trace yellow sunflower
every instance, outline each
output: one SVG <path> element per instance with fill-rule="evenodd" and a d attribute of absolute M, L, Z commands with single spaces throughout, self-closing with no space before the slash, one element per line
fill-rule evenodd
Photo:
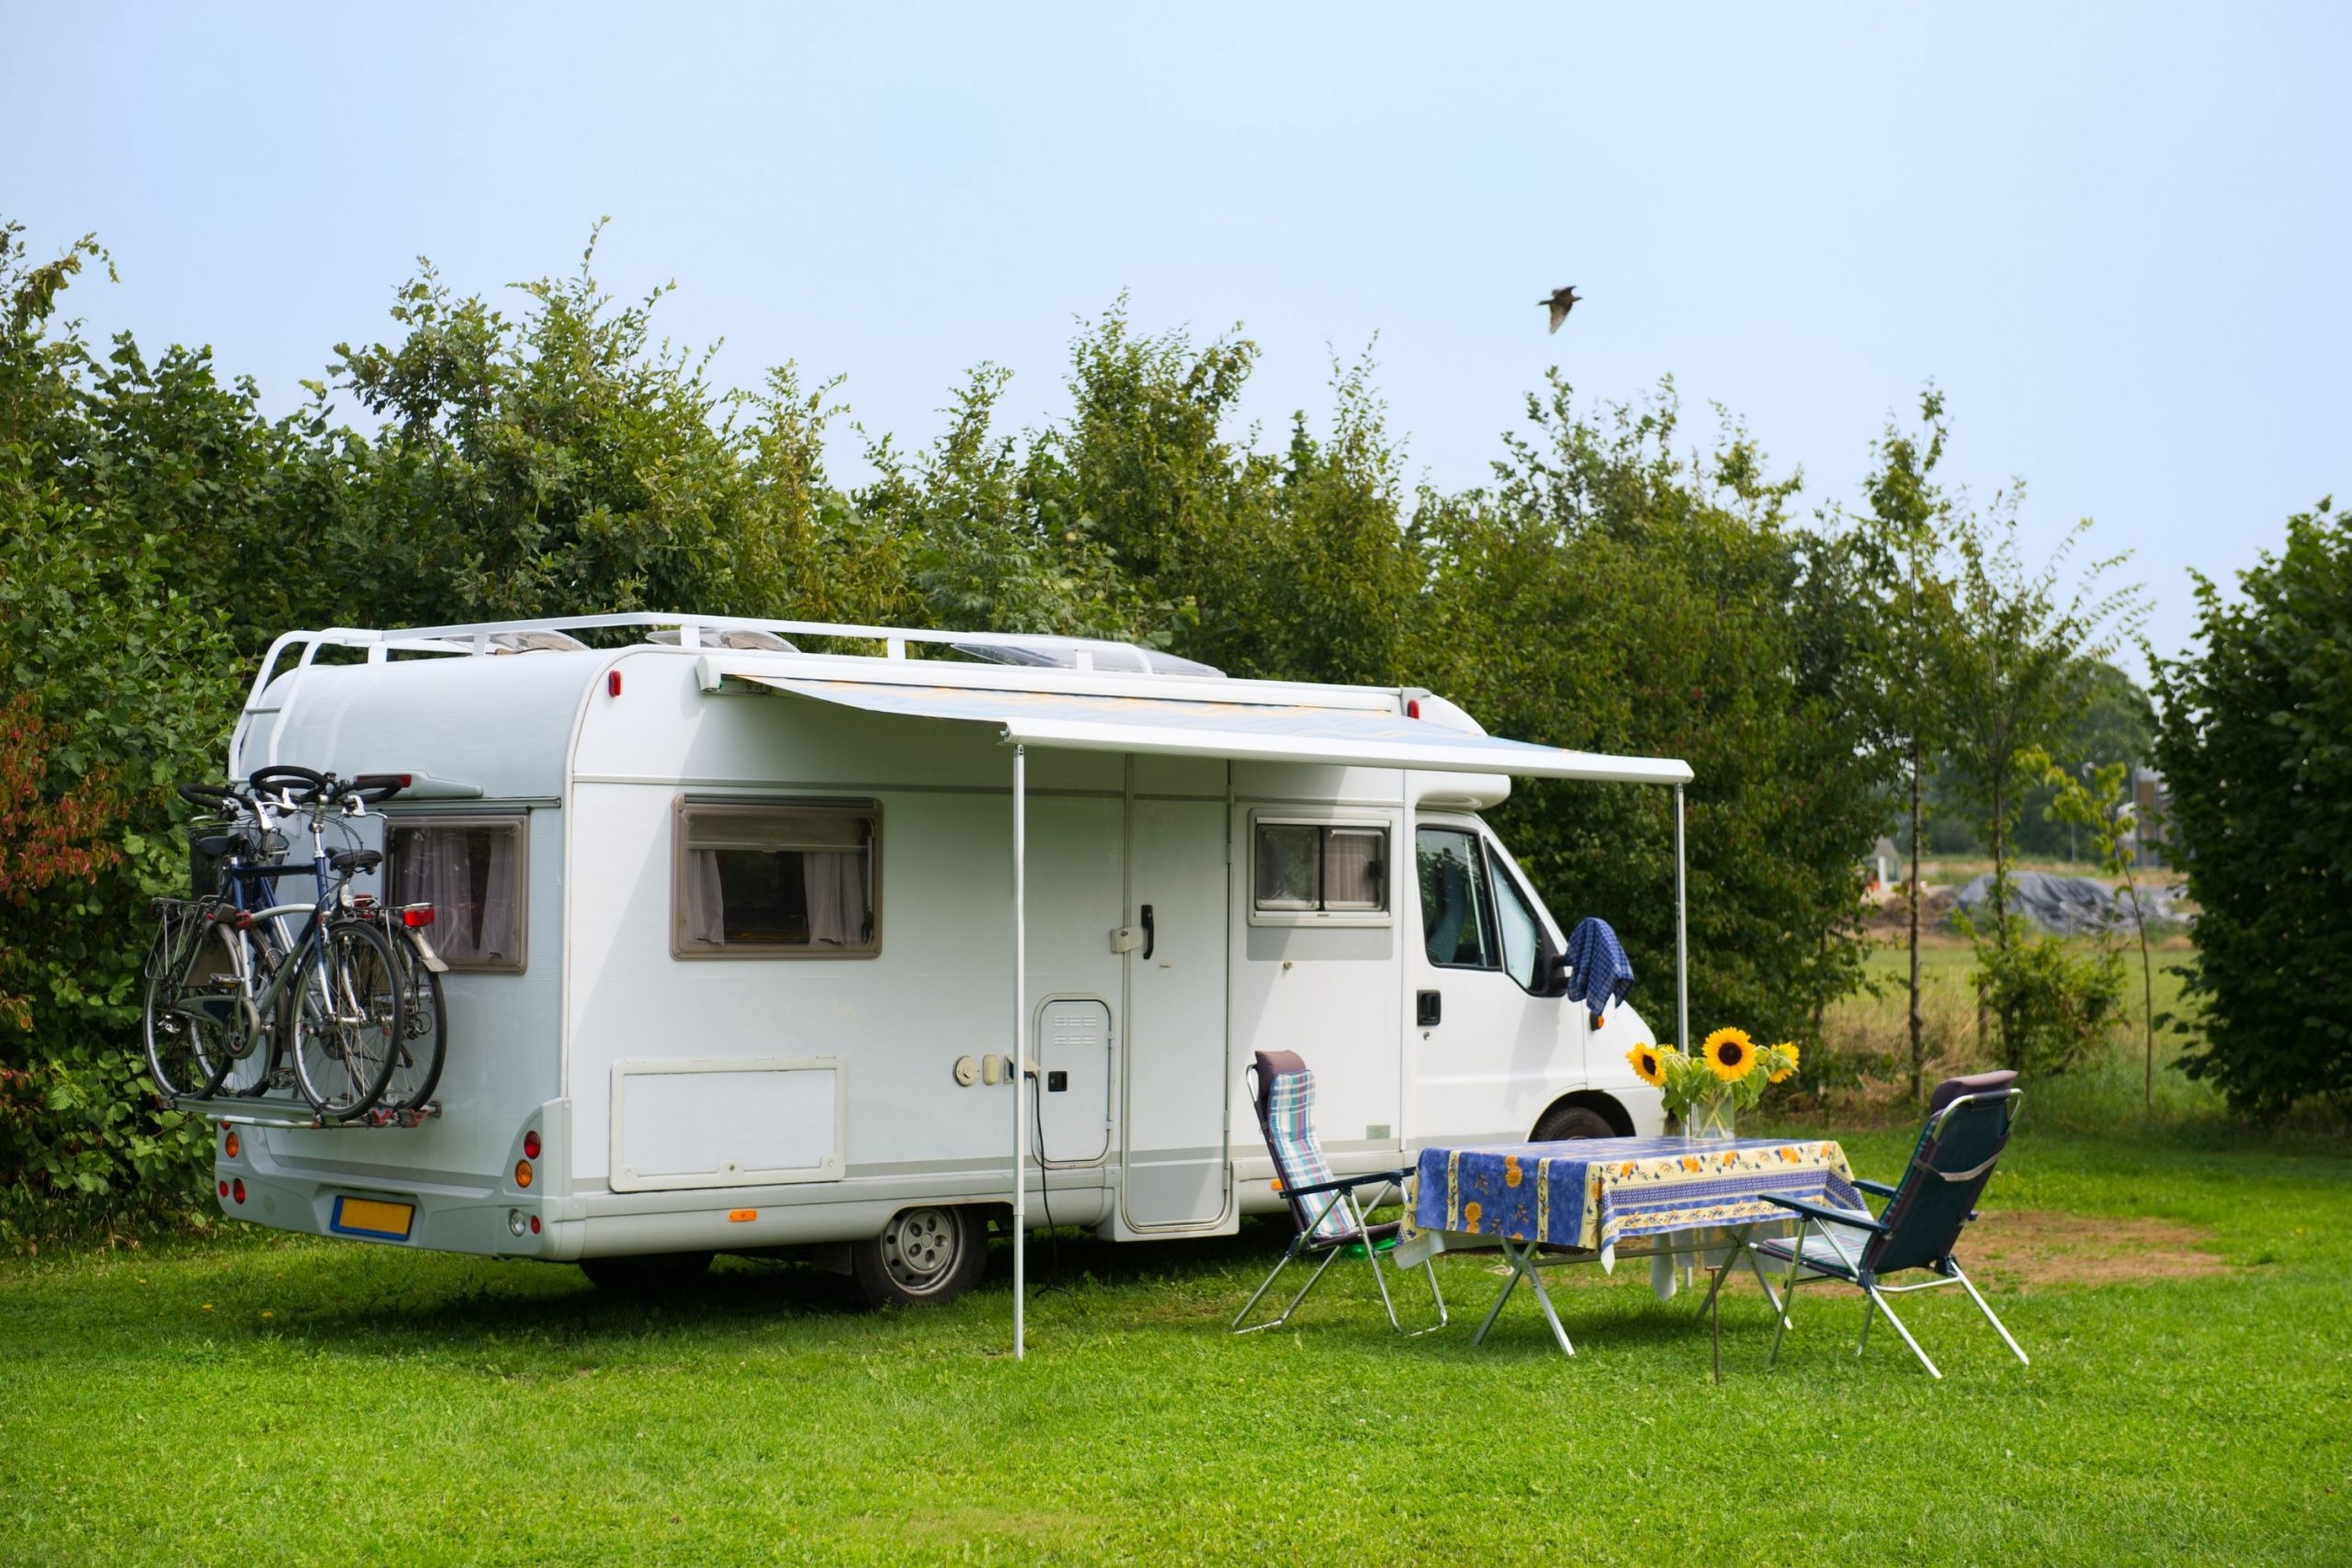
<path fill-rule="evenodd" d="M 1768 1083 L 1777 1084 L 1791 1078 L 1797 1073 L 1800 1057 L 1800 1048 L 1792 1042 L 1785 1042 L 1770 1049 L 1784 1065 L 1778 1066 L 1768 1077 Z"/>
<path fill-rule="evenodd" d="M 1736 1082 L 1747 1077 L 1755 1066 L 1756 1049 L 1749 1035 L 1737 1028 L 1724 1028 L 1709 1035 L 1702 1045 L 1702 1056 L 1713 1076 L 1724 1082 Z"/>
<path fill-rule="evenodd" d="M 1663 1087 L 1665 1083 L 1664 1066 L 1657 1049 L 1655 1045 L 1645 1043 L 1635 1046 L 1626 1053 L 1626 1057 L 1639 1077 L 1655 1087 Z"/>

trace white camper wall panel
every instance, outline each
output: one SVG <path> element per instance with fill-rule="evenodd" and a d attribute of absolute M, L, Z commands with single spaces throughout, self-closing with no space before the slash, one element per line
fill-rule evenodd
<path fill-rule="evenodd" d="M 657 655 L 626 660 L 623 696 L 594 695 L 580 749 L 571 828 L 591 847 L 573 860 L 570 1075 L 582 1179 L 611 1180 L 612 1067 L 624 1061 L 827 1056 L 847 1063 L 844 1179 L 1009 1170 L 1012 1104 L 1009 1087 L 959 1086 L 953 1072 L 958 1056 L 1012 1053 L 1010 750 L 954 726 L 854 713 L 781 696 L 708 696 L 694 686 L 691 662 Z M 881 950 L 877 957 L 707 963 L 673 959 L 669 942 L 672 806 L 680 792 L 722 799 L 853 795 L 882 803 Z M 1121 759 L 1037 755 L 1030 760 L 1031 996 L 1119 997 L 1120 963 L 1108 943 L 1119 913 Z"/>
<path fill-rule="evenodd" d="M 837 1179 L 843 1174 L 848 1073 L 838 1058 L 741 1058 L 726 1060 L 621 1062 L 614 1066 L 610 1150 L 613 1190 L 620 1191 L 753 1185 Z"/>

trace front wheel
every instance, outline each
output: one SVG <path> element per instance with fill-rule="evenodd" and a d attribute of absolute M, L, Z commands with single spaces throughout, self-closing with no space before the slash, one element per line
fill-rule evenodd
<path fill-rule="evenodd" d="M 304 1095 L 322 1117 L 345 1121 L 364 1113 L 379 1100 L 397 1063 L 406 1022 L 402 993 L 391 948 L 383 934 L 367 922 L 347 919 L 330 926 L 318 948 L 300 951 L 292 960 L 302 968 L 286 983 L 300 989 L 296 1003 L 287 1010 L 288 1045 Z"/>
<path fill-rule="evenodd" d="M 986 1262 L 986 1230 L 978 1210 L 967 1207 L 927 1207 L 906 1210 L 894 1216 L 878 1237 L 851 1244 L 852 1274 L 869 1305 L 941 1303 L 956 1298 L 980 1280 Z"/>
<path fill-rule="evenodd" d="M 1607 1138 L 1618 1135 L 1616 1129 L 1598 1111 L 1587 1106 L 1564 1106 L 1555 1108 L 1540 1120 L 1531 1136 L 1533 1142 L 1552 1142 L 1588 1138 Z"/>

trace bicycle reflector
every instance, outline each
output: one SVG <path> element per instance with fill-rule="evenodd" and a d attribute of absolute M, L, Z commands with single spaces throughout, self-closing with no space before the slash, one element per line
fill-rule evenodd
<path fill-rule="evenodd" d="M 404 908 L 401 913 L 403 926 L 413 929 L 430 926 L 434 922 L 435 915 L 434 908 L 428 904 Z"/>

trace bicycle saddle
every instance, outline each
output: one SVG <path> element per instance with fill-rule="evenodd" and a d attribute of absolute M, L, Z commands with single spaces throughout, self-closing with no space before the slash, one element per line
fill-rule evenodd
<path fill-rule="evenodd" d="M 384 856 L 380 851 L 347 851 L 335 853 L 330 857 L 330 863 L 335 871 L 350 874 L 374 870 L 382 863 Z"/>

